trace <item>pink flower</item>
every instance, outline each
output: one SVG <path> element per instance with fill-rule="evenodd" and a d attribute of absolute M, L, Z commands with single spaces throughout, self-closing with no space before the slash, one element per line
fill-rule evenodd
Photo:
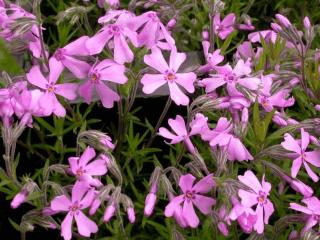
<path fill-rule="evenodd" d="M 79 93 L 85 100 L 89 104 L 92 100 L 92 94 L 94 89 L 101 100 L 103 106 L 107 108 L 112 108 L 115 101 L 119 101 L 120 99 L 119 95 L 107 86 L 103 81 L 107 81 L 116 83 L 123 84 L 127 82 L 127 78 L 124 73 L 126 68 L 124 66 L 113 61 L 108 59 L 106 59 L 93 66 L 88 73 L 87 77 L 87 81 L 79 87 Z"/>
<path fill-rule="evenodd" d="M 157 15 L 157 13 L 152 11 L 147 11 L 149 12 L 143 13 L 143 14 L 132 19 L 133 20 L 129 23 L 129 27 L 131 27 L 136 31 L 141 28 L 138 38 L 139 46 L 145 46 L 150 49 L 155 46 L 158 42 L 164 38 L 167 43 L 171 46 L 175 45 L 175 41 L 174 40 L 171 36 L 166 28 L 161 21 Z"/>
<path fill-rule="evenodd" d="M 283 108 L 286 107 L 292 106 L 296 100 L 292 97 L 287 99 L 288 94 L 289 96 L 290 90 L 288 89 L 283 89 L 273 94 L 271 94 L 271 90 L 272 84 L 273 81 L 271 76 L 265 76 L 261 78 L 263 83 L 263 88 L 259 94 L 258 96 L 258 100 L 259 102 L 266 111 L 269 112 L 273 110 L 274 106 Z"/>
<path fill-rule="evenodd" d="M 70 43 L 64 47 L 62 48 L 58 48 L 55 52 L 50 60 L 51 62 L 52 60 L 52 65 L 61 72 L 64 67 L 68 68 L 77 78 L 83 78 L 87 75 L 90 68 L 89 64 L 74 57 L 75 56 L 86 56 L 90 55 L 89 51 L 86 47 L 85 43 L 90 38 L 87 36 L 83 36 L 78 39 Z"/>
<path fill-rule="evenodd" d="M 229 214 L 227 214 L 227 210 L 225 205 L 223 205 L 219 210 L 218 212 L 219 220 L 217 225 L 219 230 L 224 236 L 228 236 L 229 235 L 228 224 L 230 227 L 231 223 L 230 218 L 229 219 Z"/>
<path fill-rule="evenodd" d="M 94 197 L 94 189 L 89 189 L 87 184 L 82 182 L 76 182 L 72 189 L 72 195 L 71 199 L 64 195 L 59 196 L 54 198 L 51 202 L 51 206 L 50 206 L 53 211 L 61 212 L 68 212 L 61 224 L 61 236 L 66 240 L 71 240 L 72 236 L 72 224 L 74 218 L 77 225 L 78 231 L 82 236 L 89 237 L 91 233 L 96 233 L 98 230 L 97 224 L 85 216 L 82 210 L 88 208 L 91 204 Z"/>
<path fill-rule="evenodd" d="M 241 182 L 251 189 L 253 191 L 248 191 L 241 189 L 238 192 L 238 194 L 241 199 L 241 204 L 245 207 L 251 207 L 257 204 L 255 211 L 257 216 L 257 220 L 255 224 L 254 223 L 254 228 L 259 234 L 263 233 L 264 229 L 264 224 L 268 224 L 269 217 L 271 216 L 274 211 L 273 203 L 267 198 L 271 189 L 271 184 L 265 181 L 264 175 L 261 184 L 257 178 L 251 170 L 247 170 L 243 176 L 238 176 L 239 181 Z"/>
<path fill-rule="evenodd" d="M 301 130 L 301 143 L 293 138 L 290 134 L 286 133 L 284 136 L 285 142 L 284 140 L 281 144 L 284 149 L 294 152 L 293 157 L 294 159 L 291 170 L 291 176 L 295 178 L 297 175 L 300 169 L 302 164 L 303 164 L 308 174 L 314 182 L 318 182 L 319 178 L 313 171 L 310 167 L 309 164 L 314 165 L 312 166 L 320 167 L 320 151 L 306 151 L 310 141 L 310 137 L 309 133 L 305 131 L 302 127 Z"/>
<path fill-rule="evenodd" d="M 236 17 L 235 14 L 231 13 L 229 14 L 221 21 L 220 17 L 220 13 L 218 13 L 214 16 L 213 23 L 213 29 L 214 33 L 218 35 L 220 39 L 224 40 L 225 39 L 234 31 L 234 27 L 233 26 L 235 22 Z"/>
<path fill-rule="evenodd" d="M 199 224 L 199 219 L 195 212 L 193 205 L 194 204 L 202 213 L 206 215 L 210 213 L 212 207 L 215 203 L 215 199 L 201 195 L 208 192 L 215 186 L 215 182 L 213 181 L 212 174 L 209 175 L 200 180 L 197 184 L 193 185 L 196 178 L 190 174 L 188 174 L 180 177 L 179 185 L 182 190 L 183 194 L 176 197 L 172 199 L 165 209 L 165 217 L 172 217 L 175 213 L 177 208 L 179 208 L 183 202 L 182 212 L 182 216 L 186 222 L 190 227 L 196 228 Z"/>
<path fill-rule="evenodd" d="M 179 85 L 183 87 L 188 93 L 193 93 L 195 89 L 194 86 L 194 81 L 196 80 L 196 76 L 193 72 L 183 73 L 177 73 L 179 68 L 186 58 L 186 53 L 178 53 L 176 48 L 172 48 L 170 56 L 169 67 L 163 56 L 161 51 L 157 48 L 153 48 L 151 55 L 145 55 L 144 60 L 146 64 L 160 72 L 160 74 L 145 74 L 141 80 L 143 87 L 143 93 L 150 94 L 163 85 L 168 84 L 171 98 L 177 105 L 189 105 L 189 99 L 178 86 Z"/>
<path fill-rule="evenodd" d="M 263 31 L 259 31 L 251 33 L 248 36 L 248 38 L 252 43 L 261 42 L 261 36 L 264 39 L 270 39 L 272 43 L 275 43 L 277 38 L 277 33 L 275 31 L 269 30 L 265 30 Z"/>
<path fill-rule="evenodd" d="M 251 233 L 257 221 L 257 216 L 254 210 L 250 207 L 246 207 L 242 205 L 239 201 L 239 200 L 234 197 L 232 197 L 231 201 L 233 205 L 233 207 L 229 215 L 229 218 L 232 220 L 236 220 L 239 222 L 238 223 L 243 231 L 248 234 Z"/>
<path fill-rule="evenodd" d="M 209 41 L 202 41 L 202 43 L 205 59 L 206 57 L 206 63 L 205 65 L 200 67 L 199 71 L 203 72 L 207 72 L 211 70 L 215 69 L 216 66 L 224 60 L 224 58 L 221 54 L 220 56 L 220 49 L 217 49 L 215 50 L 211 53 L 209 53 L 210 43 Z"/>
<path fill-rule="evenodd" d="M 71 157 L 68 159 L 70 165 L 71 173 L 76 176 L 78 180 L 83 181 L 93 186 L 100 186 L 103 184 L 97 179 L 93 178 L 93 176 L 101 176 L 106 174 L 107 172 L 107 165 L 105 160 L 101 159 L 96 160 L 92 161 L 91 160 L 95 158 L 96 154 L 94 149 L 91 147 L 87 147 L 85 151 L 83 153 L 80 158 L 78 157 Z"/>
<path fill-rule="evenodd" d="M 235 137 L 231 132 L 233 128 L 232 123 L 225 118 L 220 118 L 217 123 L 216 128 L 212 130 L 203 131 L 201 134 L 202 139 L 210 142 L 210 146 L 213 148 L 217 146 L 221 148 L 226 150 L 228 154 L 228 159 L 232 161 L 235 160 L 241 161 L 246 160 L 254 160 L 250 153 L 242 143 L 239 138 Z"/>
<path fill-rule="evenodd" d="M 61 73 L 62 69 L 55 65 L 53 61 L 49 61 L 50 69 L 49 77 L 45 78 L 42 74 L 38 65 L 32 67 L 29 73 L 27 73 L 27 78 L 28 82 L 36 86 L 45 91 L 45 93 L 39 99 L 39 104 L 43 111 L 43 114 L 48 115 L 54 114 L 59 117 L 63 117 L 66 115 L 66 111 L 57 99 L 56 94 L 64 97 L 69 100 L 74 100 L 76 97 L 77 84 L 69 83 L 57 84 L 58 79 Z"/>
<path fill-rule="evenodd" d="M 25 202 L 29 194 L 27 190 L 22 190 L 22 191 L 15 195 L 15 196 L 11 202 L 11 207 L 15 209 L 16 208 L 18 208 L 21 204 Z"/>
<path fill-rule="evenodd" d="M 86 45 L 89 50 L 91 55 L 98 54 L 102 51 L 106 44 L 113 39 L 113 43 L 114 49 L 113 48 L 114 58 L 115 61 L 121 64 L 128 62 L 132 62 L 134 58 L 134 55 L 127 43 L 126 39 L 127 37 L 136 48 L 138 45 L 137 37 L 137 33 L 126 26 L 126 24 L 115 22 L 117 23 L 108 24 L 105 26 L 97 33 L 92 37 L 86 41 Z"/>
<path fill-rule="evenodd" d="M 274 114 L 273 119 L 272 117 L 273 122 L 280 126 L 286 126 L 298 124 L 299 122 L 294 119 L 288 117 L 284 111 L 278 112 L 277 110 Z"/>
<path fill-rule="evenodd" d="M 206 78 L 200 81 L 201 85 L 205 86 L 206 93 L 209 93 L 217 89 L 217 88 L 226 84 L 227 86 L 228 94 L 231 96 L 243 96 L 236 88 L 236 83 L 248 89 L 253 90 L 257 90 L 261 82 L 260 78 L 248 76 L 251 72 L 251 69 L 241 58 L 233 69 L 230 65 L 226 65 L 222 67 L 216 67 L 217 74 L 210 74 L 210 78 Z"/>
<path fill-rule="evenodd" d="M 98 0 L 98 6 L 102 8 L 103 8 L 105 4 L 106 4 L 111 7 L 116 8 L 118 8 L 120 5 L 120 1 L 118 0 Z"/>
<path fill-rule="evenodd" d="M 298 211 L 302 212 L 308 216 L 307 222 L 306 222 L 304 227 L 302 230 L 302 235 L 307 231 L 320 222 L 320 201 L 318 198 L 314 197 L 309 197 L 311 198 L 306 198 L 301 201 L 307 205 L 308 206 L 303 206 L 299 204 L 294 203 L 290 203 L 290 208 L 295 210 Z"/>
<path fill-rule="evenodd" d="M 187 147 L 190 153 L 195 153 L 195 148 L 192 143 L 190 138 L 191 134 L 187 132 L 186 124 L 182 116 L 178 115 L 177 114 L 176 119 L 169 119 L 168 121 L 169 125 L 173 130 L 176 133 L 174 134 L 167 130 L 169 129 L 162 127 L 159 130 L 159 135 L 163 137 L 171 140 L 170 144 L 175 144 L 181 142 L 182 140 Z"/>

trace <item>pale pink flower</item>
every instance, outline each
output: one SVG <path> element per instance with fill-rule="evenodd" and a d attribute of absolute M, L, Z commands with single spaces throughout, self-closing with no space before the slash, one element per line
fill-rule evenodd
<path fill-rule="evenodd" d="M 98 95 L 101 100 L 103 106 L 107 108 L 112 108 L 114 103 L 120 100 L 120 96 L 114 91 L 104 83 L 104 81 L 122 84 L 126 83 L 128 79 L 127 78 L 124 73 L 125 69 L 124 65 L 119 64 L 109 59 L 106 59 L 96 64 L 88 71 L 87 79 L 86 82 L 79 87 L 79 93 L 85 100 L 89 104 L 92 100 L 92 96 L 94 89 Z"/>
<path fill-rule="evenodd" d="M 134 55 L 132 51 L 129 47 L 126 39 L 129 39 L 134 46 L 138 47 L 137 33 L 131 29 L 127 26 L 126 22 L 119 21 L 120 16 L 115 23 L 110 23 L 105 26 L 92 37 L 86 41 L 86 46 L 89 51 L 91 55 L 98 54 L 102 51 L 107 43 L 113 40 L 113 55 L 115 61 L 121 64 L 128 62 L 132 62 L 134 58 Z"/>
<path fill-rule="evenodd" d="M 167 128 L 161 127 L 159 130 L 159 135 L 163 137 L 171 140 L 170 144 L 176 144 L 180 142 L 183 142 L 186 146 L 190 153 L 195 153 L 195 148 L 192 143 L 190 138 L 193 134 L 192 135 L 188 132 L 185 121 L 184 120 L 182 116 L 178 115 L 177 115 L 175 119 L 169 119 L 168 122 L 170 127 L 171 127 L 175 134 L 171 133 Z"/>
<path fill-rule="evenodd" d="M 90 206 L 94 197 L 94 189 L 89 189 L 87 184 L 79 181 L 75 183 L 72 189 L 72 194 L 71 199 L 65 195 L 58 196 L 53 199 L 50 206 L 53 211 L 62 212 L 68 212 L 61 224 L 61 236 L 66 240 L 71 240 L 72 236 L 72 227 L 73 219 L 75 219 L 77 226 L 79 234 L 86 237 L 90 237 L 91 233 L 96 233 L 98 230 L 96 223 L 89 219 L 82 211 Z"/>
<path fill-rule="evenodd" d="M 264 224 L 268 224 L 269 217 L 271 216 L 274 211 L 273 205 L 268 198 L 271 188 L 271 184 L 265 181 L 265 177 L 263 176 L 261 184 L 257 178 L 251 170 L 247 170 L 243 176 L 239 175 L 238 178 L 240 182 L 241 182 L 251 189 L 251 191 L 247 191 L 242 189 L 238 190 L 238 194 L 241 199 L 241 204 L 246 207 L 251 207 L 256 206 L 255 212 L 257 216 L 257 220 L 255 224 L 254 223 L 254 228 L 259 234 L 263 233 L 264 229 Z"/>
<path fill-rule="evenodd" d="M 208 192 L 216 185 L 214 181 L 211 174 L 203 178 L 197 183 L 193 185 L 196 178 L 190 174 L 188 174 L 180 177 L 179 185 L 183 193 L 183 194 L 171 199 L 169 204 L 165 207 L 165 217 L 172 217 L 180 206 L 183 205 L 181 215 L 186 222 L 190 227 L 195 228 L 199 225 L 199 219 L 194 210 L 193 204 L 199 209 L 202 214 L 208 215 L 210 212 L 212 207 L 215 203 L 215 199 L 201 195 Z"/>
<path fill-rule="evenodd" d="M 303 206 L 299 204 L 295 203 L 290 203 L 290 208 L 303 213 L 308 216 L 308 218 L 303 229 L 302 230 L 302 235 L 314 226 L 320 223 L 320 200 L 316 197 L 309 197 L 311 198 L 306 198 L 301 201 L 307 205 L 308 206 Z"/>
<path fill-rule="evenodd" d="M 69 83 L 57 84 L 58 79 L 61 73 L 62 69 L 60 68 L 51 61 L 49 61 L 50 68 L 50 72 L 47 78 L 44 77 L 40 70 L 40 67 L 37 65 L 32 67 L 29 73 L 27 73 L 27 79 L 29 83 L 36 86 L 45 91 L 43 95 L 39 99 L 39 104 L 43 111 L 43 115 L 50 115 L 53 113 L 59 117 L 63 117 L 66 115 L 66 111 L 57 99 L 56 94 L 64 97 L 69 100 L 74 100 L 76 97 L 76 91 L 78 87 L 76 83 Z"/>
<path fill-rule="evenodd" d="M 168 65 L 163 56 L 161 51 L 157 48 L 153 48 L 151 55 L 145 55 L 144 60 L 146 64 L 160 72 L 160 74 L 146 74 L 142 77 L 141 81 L 143 85 L 143 93 L 150 94 L 163 85 L 168 84 L 171 98 L 177 105 L 189 105 L 189 99 L 184 93 L 178 86 L 183 87 L 188 93 L 193 93 L 195 89 L 194 87 L 194 83 L 196 79 L 196 74 L 192 72 L 184 73 L 177 73 L 181 65 L 186 59 L 186 53 L 178 53 L 176 48 L 172 48 L 170 56 L 169 65 Z"/>
<path fill-rule="evenodd" d="M 100 186 L 103 184 L 97 179 L 93 178 L 93 176 L 101 176 L 106 174 L 107 172 L 107 165 L 105 160 L 101 159 L 97 159 L 93 161 L 91 160 L 94 159 L 96 155 L 95 150 L 91 147 L 87 147 L 86 149 L 81 156 L 82 157 L 69 157 L 69 161 L 71 173 L 76 176 L 78 180 L 83 181 L 93 186 Z"/>
<path fill-rule="evenodd" d="M 138 37 L 139 46 L 145 46 L 150 49 L 156 45 L 160 40 L 165 39 L 166 42 L 171 46 L 175 45 L 175 41 L 174 40 L 166 28 L 161 21 L 156 12 L 152 11 L 147 12 L 140 15 L 132 19 L 128 26 L 137 31 L 141 29 L 139 34 Z"/>
<path fill-rule="evenodd" d="M 214 33 L 218 35 L 220 39 L 224 40 L 225 39 L 234 31 L 234 25 L 236 18 L 235 14 L 233 13 L 228 14 L 221 22 L 220 13 L 218 13 L 214 16 L 213 23 L 213 29 Z"/>
<path fill-rule="evenodd" d="M 247 89 L 252 90 L 257 90 L 261 82 L 260 78 L 250 76 L 252 71 L 250 67 L 241 59 L 237 63 L 233 69 L 230 65 L 226 65 L 221 67 L 216 67 L 217 74 L 211 74 L 209 78 L 205 78 L 199 82 L 205 87 L 206 94 L 216 90 L 219 86 L 227 85 L 228 94 L 231 96 L 243 96 L 236 88 L 236 83 Z"/>
<path fill-rule="evenodd" d="M 310 141 L 310 137 L 309 133 L 305 131 L 302 127 L 301 130 L 301 141 L 298 141 L 293 138 L 290 134 L 286 133 L 284 136 L 285 142 L 284 140 L 281 144 L 283 148 L 290 151 L 295 153 L 292 156 L 294 159 L 291 170 L 291 176 L 295 178 L 297 175 L 300 169 L 302 164 L 303 164 L 308 174 L 314 182 L 318 182 L 319 178 L 310 167 L 309 164 L 310 164 L 316 167 L 320 167 L 320 151 L 307 151 L 308 146 Z"/>
<path fill-rule="evenodd" d="M 64 67 L 65 67 L 71 71 L 77 78 L 83 78 L 87 76 L 88 72 L 91 67 L 89 64 L 84 61 L 79 60 L 74 56 L 86 56 L 90 55 L 90 53 L 85 44 L 86 42 L 89 38 L 88 36 L 83 36 L 81 37 L 62 48 L 58 48 L 55 52 L 50 60 L 57 71 L 63 72 L 62 71 Z"/>
<path fill-rule="evenodd" d="M 257 221 L 257 216 L 255 211 L 250 207 L 246 207 L 241 204 L 237 198 L 233 197 L 232 197 L 231 201 L 233 205 L 233 207 L 228 217 L 232 220 L 237 220 L 238 223 L 243 231 L 248 234 L 252 232 Z"/>

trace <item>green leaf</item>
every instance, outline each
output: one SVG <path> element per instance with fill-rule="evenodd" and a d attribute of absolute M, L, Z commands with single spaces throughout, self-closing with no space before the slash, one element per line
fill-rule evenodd
<path fill-rule="evenodd" d="M 18 74 L 23 72 L 23 71 L 19 65 L 16 60 L 11 54 L 8 49 L 4 40 L 0 38 L 0 71 L 5 71 L 11 74 Z"/>

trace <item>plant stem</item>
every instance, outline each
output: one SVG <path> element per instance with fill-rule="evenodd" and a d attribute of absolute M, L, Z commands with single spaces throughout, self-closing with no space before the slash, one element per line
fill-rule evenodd
<path fill-rule="evenodd" d="M 155 138 L 164 118 L 166 115 L 169 109 L 172 102 L 172 100 L 169 96 L 165 106 L 160 117 L 148 142 L 145 147 L 146 148 L 150 147 Z"/>

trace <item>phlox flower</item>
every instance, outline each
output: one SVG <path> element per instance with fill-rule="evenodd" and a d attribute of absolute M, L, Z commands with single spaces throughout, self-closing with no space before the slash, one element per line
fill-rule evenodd
<path fill-rule="evenodd" d="M 301 130 L 301 141 L 296 140 L 288 133 L 287 132 L 284 136 L 285 142 L 284 140 L 281 144 L 283 148 L 292 152 L 294 152 L 293 156 L 294 160 L 291 169 L 291 176 L 295 178 L 297 175 L 300 169 L 302 164 L 303 164 L 308 174 L 314 182 L 318 182 L 319 178 L 310 167 L 309 164 L 310 164 L 316 167 L 320 167 L 320 151 L 307 151 L 307 147 L 308 147 L 310 141 L 310 137 L 309 133 L 305 131 L 302 127 Z"/>
<path fill-rule="evenodd" d="M 54 198 L 51 202 L 50 207 L 53 211 L 60 212 L 68 212 L 61 224 L 61 236 L 66 240 L 71 240 L 72 236 L 72 227 L 73 219 L 75 219 L 77 226 L 79 234 L 86 237 L 90 237 L 91 233 L 96 233 L 98 230 L 96 223 L 89 219 L 82 211 L 90 206 L 94 198 L 94 189 L 89 189 L 87 183 L 77 181 L 74 185 L 72 189 L 72 194 L 71 199 L 65 195 L 58 196 Z"/>
<path fill-rule="evenodd" d="M 263 76 L 262 79 L 263 88 L 262 89 L 259 93 L 258 98 L 258 100 L 262 107 L 268 112 L 272 111 L 274 107 L 282 107 L 280 108 L 288 107 L 293 105 L 295 101 L 293 97 L 289 98 L 286 98 L 289 96 L 290 90 L 288 89 L 284 89 L 280 90 L 273 94 L 271 92 L 272 82 L 273 84 L 272 76 Z"/>
<path fill-rule="evenodd" d="M 187 224 L 191 227 L 196 228 L 199 224 L 199 219 L 195 212 L 193 205 L 195 205 L 203 214 L 208 215 L 210 212 L 212 207 L 215 203 L 215 199 L 201 195 L 208 192 L 216 185 L 214 181 L 211 174 L 207 176 L 202 179 L 197 183 L 193 185 L 196 178 L 190 174 L 188 174 L 180 177 L 179 185 L 183 193 L 182 195 L 177 196 L 172 199 L 165 209 L 165 217 L 171 217 L 175 214 L 177 214 L 177 209 L 182 205 L 182 210 L 181 215 Z"/>
<path fill-rule="evenodd" d="M 211 74 L 209 78 L 206 78 L 198 82 L 205 87 L 205 92 L 209 93 L 215 90 L 220 86 L 227 85 L 228 94 L 231 96 L 243 96 L 236 88 L 236 83 L 247 89 L 252 90 L 257 90 L 261 82 L 260 78 L 249 76 L 253 70 L 249 67 L 241 58 L 233 69 L 229 64 L 221 67 L 216 67 L 217 74 Z"/>
<path fill-rule="evenodd" d="M 90 55 L 89 51 L 86 47 L 85 43 L 90 38 L 87 36 L 83 36 L 81 37 L 62 48 L 58 48 L 53 55 L 50 60 L 57 70 L 62 72 L 61 68 L 62 69 L 65 67 L 71 71 L 77 78 L 81 78 L 86 77 L 91 66 L 87 63 L 84 61 L 79 60 L 74 56 L 86 56 Z"/>
<path fill-rule="evenodd" d="M 213 29 L 214 33 L 218 35 L 220 39 L 224 40 L 225 39 L 234 31 L 234 25 L 236 18 L 235 14 L 233 13 L 228 14 L 221 22 L 220 13 L 218 13 L 214 16 L 213 23 Z"/>
<path fill-rule="evenodd" d="M 74 100 L 76 97 L 76 91 L 78 87 L 76 83 L 69 83 L 57 84 L 58 79 L 61 73 L 62 69 L 56 65 L 55 65 L 53 61 L 49 61 L 50 72 L 47 78 L 44 77 L 40 70 L 40 67 L 37 65 L 32 67 L 30 71 L 26 74 L 28 82 L 36 86 L 45 91 L 43 95 L 39 99 L 39 103 L 44 115 L 50 115 L 53 113 L 59 117 L 63 117 L 66 115 L 66 111 L 57 99 L 56 94 L 64 97 L 69 100 Z"/>
<path fill-rule="evenodd" d="M 156 45 L 159 41 L 163 39 L 171 46 L 175 45 L 175 41 L 174 40 L 166 28 L 161 21 L 156 12 L 152 11 L 148 11 L 148 12 L 141 14 L 141 15 L 134 18 L 132 20 L 129 24 L 130 27 L 136 31 L 140 30 L 139 31 L 138 38 L 139 46 L 145 46 L 150 49 Z"/>
<path fill-rule="evenodd" d="M 251 170 L 247 170 L 243 176 L 238 176 L 239 181 L 241 182 L 251 189 L 251 191 L 240 189 L 238 192 L 238 194 L 241 199 L 241 203 L 244 207 L 248 207 L 250 208 L 256 205 L 255 212 L 257 216 L 257 220 L 254 226 L 254 230 L 256 230 L 259 234 L 263 233 L 264 229 L 264 224 L 268 224 L 269 217 L 271 216 L 274 211 L 274 208 L 272 203 L 268 198 L 271 188 L 271 184 L 265 181 L 265 177 L 263 176 L 261 184 L 257 178 Z"/>
<path fill-rule="evenodd" d="M 159 74 L 146 74 L 142 77 L 141 81 L 143 85 L 143 93 L 150 94 L 163 85 L 168 84 L 171 98 L 177 105 L 189 105 L 189 99 L 184 93 L 178 86 L 178 85 L 184 88 L 188 93 L 193 93 L 195 89 L 194 87 L 194 83 L 196 79 L 196 74 L 192 72 L 184 73 L 177 73 L 181 65 L 186 59 L 186 53 L 178 53 L 176 48 L 172 48 L 170 56 L 169 65 L 168 65 L 163 56 L 161 51 L 156 47 L 152 49 L 152 53 L 144 56 L 144 62 L 149 66 L 155 69 L 161 73 Z"/>
<path fill-rule="evenodd" d="M 175 144 L 183 141 L 184 143 L 187 147 L 191 154 L 195 152 L 195 148 L 192 143 L 190 137 L 191 136 L 195 134 L 196 133 L 188 133 L 187 127 L 185 122 L 182 116 L 178 115 L 177 115 L 175 119 L 170 119 L 168 120 L 169 126 L 174 130 L 175 134 L 172 133 L 167 129 L 163 127 L 162 126 L 159 130 L 159 135 L 163 137 L 171 140 L 170 144 Z"/>
<path fill-rule="evenodd" d="M 306 198 L 301 201 L 307 205 L 305 206 L 303 206 L 299 204 L 295 203 L 290 203 L 290 208 L 303 213 L 307 215 L 309 217 L 308 218 L 303 229 L 302 230 L 302 235 L 314 226 L 320 223 L 320 200 L 316 197 L 309 197 L 311 198 Z"/>
<path fill-rule="evenodd" d="M 71 157 L 68 159 L 69 161 L 71 173 L 76 176 L 78 180 L 83 181 L 90 185 L 95 186 L 100 186 L 103 184 L 97 179 L 93 178 L 93 176 L 101 176 L 106 174 L 107 172 L 107 164 L 105 160 L 103 159 L 97 159 L 93 161 L 90 161 L 95 158 L 96 154 L 94 149 L 91 147 L 87 147 L 86 149 L 81 156 L 82 157 Z"/>
<path fill-rule="evenodd" d="M 115 101 L 120 101 L 120 96 L 105 84 L 104 81 L 115 82 L 113 83 L 123 84 L 127 82 L 127 78 L 124 73 L 126 71 L 124 66 L 113 61 L 108 59 L 106 59 L 94 65 L 89 71 L 86 77 L 86 82 L 79 87 L 79 93 L 85 100 L 89 104 L 92 100 L 92 94 L 95 89 L 98 95 L 101 100 L 102 104 L 105 108 L 112 108 Z"/>
<path fill-rule="evenodd" d="M 98 54 L 102 51 L 106 44 L 112 40 L 113 40 L 113 55 L 115 61 L 121 64 L 128 62 L 132 62 L 134 58 L 134 55 L 128 44 L 126 39 L 129 39 L 134 46 L 138 47 L 137 33 L 129 28 L 125 22 L 117 21 L 114 23 L 110 23 L 106 25 L 100 30 L 92 37 L 86 41 L 86 46 L 89 51 L 91 55 Z"/>
<path fill-rule="evenodd" d="M 205 65 L 200 67 L 199 71 L 203 72 L 207 72 L 211 70 L 215 69 L 216 66 L 224 60 L 224 56 L 221 55 L 221 50 L 219 49 L 214 50 L 211 54 L 209 51 L 210 46 L 210 42 L 208 41 L 202 41 L 203 50 L 206 61 L 206 63 Z"/>
<path fill-rule="evenodd" d="M 246 207 L 241 204 L 237 198 L 233 197 L 232 197 L 231 201 L 233 205 L 233 207 L 228 217 L 232 220 L 237 220 L 238 223 L 243 231 L 248 234 L 252 232 L 255 224 L 257 220 L 257 216 L 255 211 L 250 207 Z"/>

